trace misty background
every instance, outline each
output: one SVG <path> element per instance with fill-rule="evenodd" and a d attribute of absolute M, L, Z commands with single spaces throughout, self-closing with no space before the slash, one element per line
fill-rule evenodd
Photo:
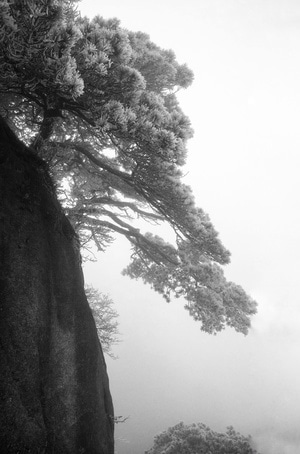
<path fill-rule="evenodd" d="M 181 106 L 191 120 L 195 133 L 188 145 L 189 152 L 184 182 L 192 186 L 198 205 L 208 213 L 224 244 L 232 253 L 231 264 L 225 268 L 227 278 L 242 286 L 259 304 L 249 335 L 245 337 L 228 328 L 216 336 L 204 334 L 183 308 L 183 301 L 175 300 L 168 304 L 150 288 L 119 274 L 129 261 L 130 249 L 124 239 L 119 239 L 103 254 L 98 254 L 97 262 L 85 264 L 85 280 L 111 296 L 119 315 L 121 342 L 113 350 L 118 360 L 106 359 L 116 415 L 129 416 L 127 422 L 116 425 L 116 453 L 121 454 L 141 454 L 151 447 L 156 434 L 181 421 L 185 423 L 202 422 L 217 431 L 224 431 L 229 424 L 244 435 L 251 434 L 260 454 L 300 454 L 300 395 L 299 382 L 300 310 L 298 285 L 300 265 L 299 159 L 300 139 L 299 123 L 300 115 L 300 3 L 296 0 L 205 0 L 165 1 L 111 0 L 99 3 L 92 0 L 84 0 L 77 6 L 84 16 L 117 17 L 124 28 L 149 33 L 152 41 L 161 47 L 174 49 L 179 63 L 186 63 L 194 71 L 195 79 L 192 86 L 178 94 Z"/>

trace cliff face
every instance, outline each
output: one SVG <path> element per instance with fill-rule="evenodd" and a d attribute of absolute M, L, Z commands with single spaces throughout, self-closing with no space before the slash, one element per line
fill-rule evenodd
<path fill-rule="evenodd" d="M 92 315 L 85 296 L 81 266 L 74 231 L 61 210 L 56 198 L 44 163 L 34 156 L 14 135 L 1 118 L 0 121 L 0 429 L 0 453 L 113 454 L 113 411 L 105 363 Z"/>

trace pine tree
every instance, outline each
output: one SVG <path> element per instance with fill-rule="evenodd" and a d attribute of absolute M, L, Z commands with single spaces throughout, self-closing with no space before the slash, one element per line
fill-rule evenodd
<path fill-rule="evenodd" d="M 229 261 L 230 254 L 222 244 L 209 216 L 195 204 L 191 188 L 182 182 L 188 140 L 193 134 L 189 119 L 181 110 L 176 97 L 178 90 L 189 86 L 193 78 L 192 72 L 186 66 L 178 63 L 173 52 L 159 48 L 146 34 L 129 32 L 121 27 L 117 19 L 105 20 L 98 16 L 91 20 L 79 16 L 73 0 L 16 0 L 12 2 L 1 0 L 0 94 L 2 115 L 9 120 L 21 139 L 49 164 L 62 203 L 83 244 L 92 241 L 103 251 L 118 233 L 125 236 L 132 245 L 131 262 L 123 273 L 133 278 L 140 278 L 162 294 L 168 302 L 172 296 L 185 298 L 188 311 L 207 333 L 216 333 L 228 325 L 245 334 L 250 326 L 250 318 L 256 311 L 256 304 L 241 287 L 225 280 L 223 268 Z M 154 223 L 167 223 L 174 230 L 174 241 L 170 242 L 150 233 L 143 234 L 139 227 L 139 219 Z"/>

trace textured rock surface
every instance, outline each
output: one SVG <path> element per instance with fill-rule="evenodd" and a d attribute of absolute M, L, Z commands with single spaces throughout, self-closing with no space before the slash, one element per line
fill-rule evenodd
<path fill-rule="evenodd" d="M 53 191 L 44 164 L 37 158 L 18 140 L 1 118 L 0 123 L 0 373 L 0 453 L 113 454 L 113 412 L 105 363 L 96 332 L 94 321 L 84 293 L 83 278 L 73 229 L 61 211 Z"/>

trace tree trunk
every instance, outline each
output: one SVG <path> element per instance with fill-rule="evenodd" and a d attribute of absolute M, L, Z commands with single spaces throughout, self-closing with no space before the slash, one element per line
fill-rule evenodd
<path fill-rule="evenodd" d="M 58 204 L 45 163 L 15 137 L 4 121 L 0 118 L 0 368 L 0 453 L 113 454 L 113 411 L 105 363 L 92 314 L 86 299 L 78 247 L 74 231 Z"/>

